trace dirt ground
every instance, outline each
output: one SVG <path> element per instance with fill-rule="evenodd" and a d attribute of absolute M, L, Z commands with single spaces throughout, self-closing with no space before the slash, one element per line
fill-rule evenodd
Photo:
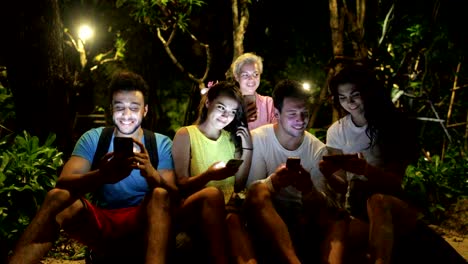
<path fill-rule="evenodd" d="M 468 262 L 468 236 L 466 235 L 464 236 L 457 233 L 456 232 L 441 228 L 442 227 L 430 226 L 437 230 L 437 232 L 442 233 L 446 241 L 451 244 L 453 248 L 455 248 Z M 64 259 L 47 257 L 40 263 L 45 264 L 85 264 L 85 259 L 77 260 L 66 260 Z"/>
<path fill-rule="evenodd" d="M 433 229 L 440 235 L 461 255 L 468 261 L 468 199 L 460 200 L 460 201 L 451 207 L 447 212 L 448 218 L 439 226 L 429 226 Z M 85 264 L 84 258 L 79 260 L 68 260 L 58 257 L 47 257 L 40 263 L 45 264 Z M 72 243 L 66 247 L 75 249 L 80 247 L 80 245 L 76 243 Z M 54 249 L 55 252 L 60 252 L 60 249 Z"/>

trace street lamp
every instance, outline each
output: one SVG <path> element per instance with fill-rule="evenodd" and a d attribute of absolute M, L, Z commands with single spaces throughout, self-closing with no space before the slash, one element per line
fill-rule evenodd
<path fill-rule="evenodd" d="M 76 47 L 77 50 L 80 55 L 80 63 L 82 67 L 83 69 L 87 63 L 86 53 L 84 43 L 88 40 L 93 37 L 94 33 L 93 29 L 89 26 L 87 25 L 81 25 L 78 29 L 78 39 Z"/>
<path fill-rule="evenodd" d="M 81 25 L 78 30 L 78 35 L 79 39 L 83 42 L 83 44 L 89 39 L 93 37 L 94 33 L 93 29 L 89 26 L 87 25 Z"/>

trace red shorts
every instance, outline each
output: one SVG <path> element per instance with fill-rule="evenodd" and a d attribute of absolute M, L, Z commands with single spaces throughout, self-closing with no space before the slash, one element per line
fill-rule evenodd
<path fill-rule="evenodd" d="M 81 199 L 87 209 L 83 219 L 80 218 L 79 222 L 70 227 L 64 227 L 65 231 L 72 237 L 96 251 L 106 251 L 110 249 L 115 252 L 121 248 L 127 250 L 131 247 L 141 247 L 144 242 L 144 228 L 146 225 L 146 220 L 140 206 L 117 209 L 103 209 L 96 206 L 84 199 Z"/>

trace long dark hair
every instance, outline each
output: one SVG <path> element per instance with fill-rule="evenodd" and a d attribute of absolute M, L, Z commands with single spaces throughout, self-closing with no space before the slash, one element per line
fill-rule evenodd
<path fill-rule="evenodd" d="M 232 122 L 227 125 L 224 129 L 230 133 L 232 141 L 235 143 L 236 149 L 241 148 L 241 142 L 240 138 L 236 136 L 237 129 L 242 126 L 246 127 L 247 123 L 243 98 L 239 88 L 235 82 L 231 81 L 220 81 L 214 85 L 203 95 L 199 105 L 198 112 L 199 112 L 198 117 L 194 124 L 200 124 L 207 120 L 208 110 L 206 106 L 206 102 L 212 102 L 218 97 L 222 95 L 229 97 L 235 100 L 239 103 L 239 107 L 234 118 Z"/>
<path fill-rule="evenodd" d="M 379 146 L 384 161 L 404 156 L 404 158 L 413 161 L 417 154 L 415 127 L 409 120 L 407 114 L 396 108 L 391 99 L 390 90 L 385 89 L 385 85 L 377 77 L 376 72 L 362 65 L 347 65 L 329 81 L 329 87 L 335 109 L 339 111 L 341 117 L 347 114 L 339 102 L 338 89 L 338 85 L 348 84 L 354 84 L 357 91 L 359 91 L 364 105 L 364 113 L 367 123 L 366 133 L 370 140 L 370 148 L 375 144 Z"/>

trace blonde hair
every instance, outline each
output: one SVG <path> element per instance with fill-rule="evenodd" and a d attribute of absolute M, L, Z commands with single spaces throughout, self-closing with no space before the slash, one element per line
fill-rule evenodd
<path fill-rule="evenodd" d="M 229 77 L 234 78 L 239 76 L 242 67 L 247 64 L 256 64 L 258 68 L 259 73 L 262 74 L 263 72 L 263 58 L 253 53 L 245 53 L 236 58 L 236 60 L 231 64 L 230 75 Z"/>

